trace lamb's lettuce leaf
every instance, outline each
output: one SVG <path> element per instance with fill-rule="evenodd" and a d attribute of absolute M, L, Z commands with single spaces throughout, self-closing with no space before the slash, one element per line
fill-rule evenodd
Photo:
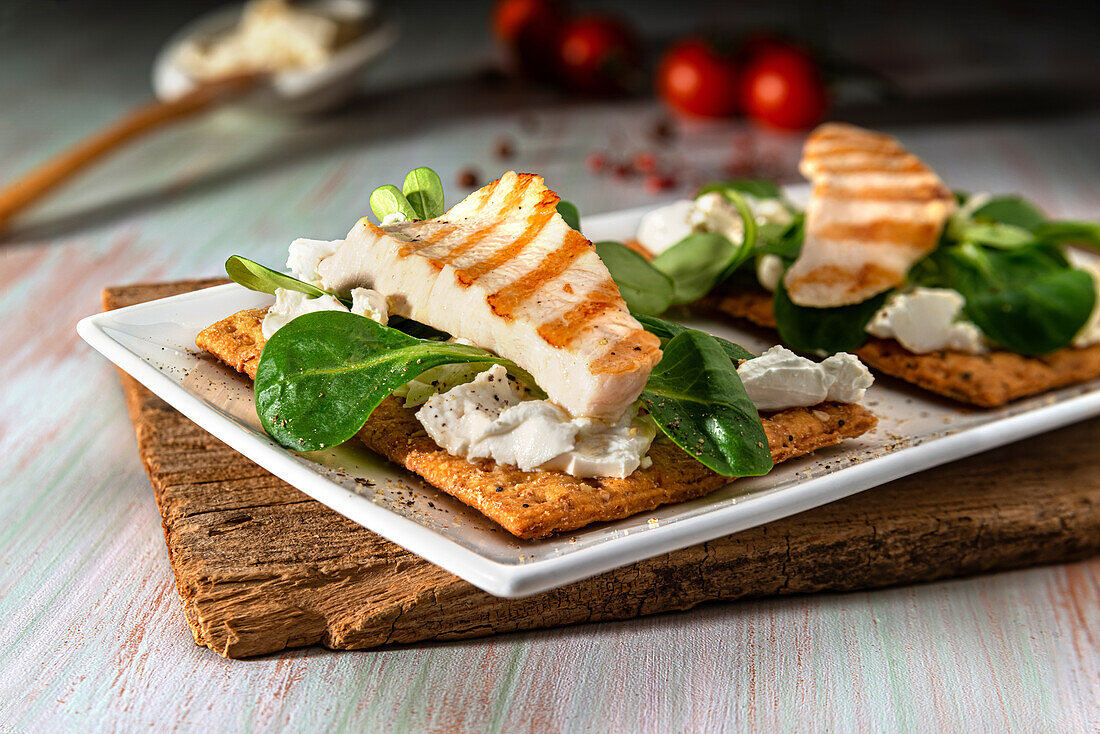
<path fill-rule="evenodd" d="M 881 308 L 887 297 L 887 292 L 857 304 L 833 308 L 816 308 L 800 306 L 792 302 L 781 280 L 775 292 L 773 302 L 774 313 L 781 340 L 791 348 L 799 352 L 833 354 L 838 352 L 855 350 L 867 340 L 866 327 L 872 317 Z"/>
<path fill-rule="evenodd" d="M 433 169 L 426 167 L 420 167 L 409 172 L 404 181 L 402 193 L 414 212 L 417 219 L 426 220 L 441 216 L 445 211 L 444 191 L 440 177 Z"/>
<path fill-rule="evenodd" d="M 674 282 L 665 274 L 653 267 L 644 257 L 621 243 L 610 241 L 594 243 L 596 252 L 608 270 L 631 311 L 648 314 L 660 314 L 669 308 L 673 301 L 674 293 Z"/>
<path fill-rule="evenodd" d="M 773 465 L 769 444 L 758 413 L 750 399 L 727 353 L 714 337 L 697 330 L 686 329 L 665 343 L 661 361 L 652 372 L 641 397 L 643 403 L 662 432 L 688 454 L 712 470 L 725 476 L 758 476 L 768 473 Z"/>

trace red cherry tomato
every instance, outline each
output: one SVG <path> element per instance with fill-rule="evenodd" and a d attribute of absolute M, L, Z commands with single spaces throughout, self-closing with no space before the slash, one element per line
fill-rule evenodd
<path fill-rule="evenodd" d="M 760 122 L 776 128 L 793 130 L 810 128 L 823 119 L 827 106 L 826 91 L 818 68 L 810 56 L 800 49 L 776 45 L 761 51 L 748 64 L 742 84 L 741 104 L 744 111 Z"/>
<path fill-rule="evenodd" d="M 545 81 L 552 81 L 556 75 L 556 59 L 560 34 L 568 13 L 564 4 L 555 0 L 499 0 L 493 10 L 493 30 L 497 38 L 508 46 L 521 73 L 530 78 Z"/>
<path fill-rule="evenodd" d="M 736 113 L 738 104 L 738 69 L 732 54 L 721 53 L 703 39 L 688 38 L 675 44 L 664 55 L 658 68 L 657 77 L 658 92 L 664 102 L 673 109 L 685 114 L 706 117 L 729 117 Z"/>
<path fill-rule="evenodd" d="M 559 40 L 557 58 L 562 81 L 569 89 L 586 94 L 611 94 L 630 90 L 638 76 L 640 65 L 640 49 L 637 39 L 629 27 L 616 18 L 600 15 L 589 15 L 576 18 L 566 23 Z"/>
<path fill-rule="evenodd" d="M 562 4 L 553 0 L 499 0 L 494 7 L 492 20 L 494 35 L 503 43 L 511 45 L 516 43 L 522 31 L 530 26 L 560 21 L 566 15 Z"/>

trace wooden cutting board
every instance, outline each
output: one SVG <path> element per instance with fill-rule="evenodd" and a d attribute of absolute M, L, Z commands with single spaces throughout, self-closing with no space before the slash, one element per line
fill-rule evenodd
<path fill-rule="evenodd" d="M 307 645 L 357 650 L 386 644 L 482 636 L 518 630 L 618 619 L 689 608 L 701 603 L 771 595 L 863 589 L 1084 558 L 1100 550 L 1100 420 L 1093 420 L 900 480 L 800 515 L 628 566 L 560 589 L 520 600 L 497 599 L 319 504 L 225 446 L 125 375 L 121 376 L 142 459 L 152 483 L 184 612 L 197 643 L 233 659 Z M 207 280 L 108 288 L 104 293 L 105 309 L 117 308 L 223 282 Z"/>

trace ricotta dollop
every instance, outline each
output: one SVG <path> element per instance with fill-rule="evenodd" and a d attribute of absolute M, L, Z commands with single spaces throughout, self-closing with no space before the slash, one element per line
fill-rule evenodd
<path fill-rule="evenodd" d="M 960 319 L 966 299 L 953 289 L 919 287 L 910 292 L 892 295 L 866 326 L 866 331 L 873 336 L 885 339 L 894 339 L 911 352 L 921 354 L 945 349 L 975 354 L 987 352 L 988 346 L 980 329 L 971 322 Z"/>
<path fill-rule="evenodd" d="M 385 298 L 380 292 L 369 289 L 356 288 L 351 291 L 352 305 L 349 310 L 335 296 L 327 295 L 314 298 L 298 291 L 283 289 L 275 289 L 275 303 L 269 310 L 262 321 L 261 330 L 265 339 L 269 339 L 280 329 L 294 319 L 304 314 L 322 311 L 338 311 L 355 313 L 385 325 L 388 320 L 388 310 Z"/>
<path fill-rule="evenodd" d="M 796 407 L 808 407 L 827 401 L 858 403 L 864 398 L 867 389 L 873 384 L 873 376 L 857 357 L 848 353 L 838 353 L 818 363 L 800 356 L 781 346 L 774 346 L 756 358 L 742 362 L 737 372 L 750 398 L 759 411 L 773 411 Z"/>
<path fill-rule="evenodd" d="M 515 466 L 524 471 L 558 470 L 580 477 L 626 477 L 640 466 L 656 433 L 655 425 L 629 411 L 616 422 L 606 422 L 588 418 L 572 418 L 562 409 L 548 401 L 531 399 L 501 365 L 495 365 L 470 381 L 428 398 L 415 415 L 430 437 L 440 446 L 453 455 L 474 459 L 483 458 Z"/>
<path fill-rule="evenodd" d="M 756 265 L 756 274 L 758 282 L 765 289 L 772 292 L 776 290 L 785 270 L 784 264 L 782 260 L 778 255 L 770 254 L 765 254 L 757 258 Z"/>
<path fill-rule="evenodd" d="M 293 241 L 289 247 L 286 265 L 295 277 L 316 286 L 321 288 L 321 277 L 318 271 L 318 267 L 321 260 L 332 255 L 343 240 L 328 241 L 304 238 L 300 238 Z"/>

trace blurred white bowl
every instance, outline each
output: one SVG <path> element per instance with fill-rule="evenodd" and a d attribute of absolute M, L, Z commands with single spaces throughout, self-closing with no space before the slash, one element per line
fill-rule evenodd
<path fill-rule="evenodd" d="M 352 19 L 363 25 L 363 33 L 338 48 L 328 63 L 316 69 L 286 71 L 273 74 L 268 82 L 240 102 L 242 106 L 261 112 L 304 114 L 320 112 L 343 103 L 355 90 L 364 70 L 387 50 L 396 40 L 397 28 L 392 22 L 382 19 L 375 3 L 370 0 L 316 0 L 306 6 L 334 18 Z M 158 98 L 166 101 L 180 97 L 201 83 L 179 64 L 180 48 L 187 42 L 203 43 L 238 26 L 244 5 L 240 4 L 215 10 L 189 24 L 171 38 L 158 54 L 153 67 L 153 88 Z"/>

